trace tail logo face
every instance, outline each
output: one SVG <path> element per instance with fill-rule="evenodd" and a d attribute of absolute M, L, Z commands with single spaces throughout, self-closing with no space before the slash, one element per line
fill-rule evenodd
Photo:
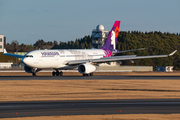
<path fill-rule="evenodd" d="M 113 47 L 113 49 L 117 48 L 115 46 L 115 33 L 116 32 L 112 31 L 111 36 L 111 44 Z"/>
<path fill-rule="evenodd" d="M 119 29 L 119 28 L 117 25 L 116 28 L 114 27 L 111 33 L 111 44 L 113 47 L 113 49 L 117 49 L 116 48 L 115 38 L 118 37 Z"/>

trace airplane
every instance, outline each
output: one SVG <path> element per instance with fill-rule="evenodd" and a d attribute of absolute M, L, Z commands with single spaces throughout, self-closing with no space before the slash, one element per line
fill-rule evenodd
<path fill-rule="evenodd" d="M 119 32 L 120 21 L 115 21 L 115 22 L 112 28 L 104 45 L 99 49 L 71 49 L 67 50 L 63 49 L 40 50 L 35 50 L 31 51 L 24 55 L 20 55 L 8 53 L 7 52 L 5 48 L 4 51 L 3 55 L 11 56 L 19 58 L 22 58 L 22 62 L 23 62 L 25 66 L 24 68 L 25 72 L 30 73 L 34 76 L 36 76 L 36 73 L 41 70 L 44 69 L 50 68 L 56 70 L 52 72 L 53 77 L 54 76 L 62 76 L 63 72 L 58 70 L 70 70 L 77 69 L 79 73 L 83 74 L 83 76 L 93 76 L 93 72 L 97 71 L 96 70 L 96 66 L 101 63 L 105 63 L 121 61 L 128 60 L 133 61 L 131 60 L 140 59 L 152 58 L 167 57 L 172 56 L 177 50 L 169 54 L 165 55 L 161 55 L 143 56 L 130 55 L 126 56 L 115 56 L 115 54 L 132 51 L 145 49 L 143 48 L 137 49 L 124 51 L 120 51 L 116 50 L 116 45 Z"/>

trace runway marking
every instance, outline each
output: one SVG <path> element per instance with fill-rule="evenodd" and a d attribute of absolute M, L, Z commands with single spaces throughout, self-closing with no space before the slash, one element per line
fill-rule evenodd
<path fill-rule="evenodd" d="M 164 90 L 150 89 L 98 89 L 101 90 L 116 90 L 129 91 L 150 91 L 163 92 L 180 92 L 180 90 Z"/>

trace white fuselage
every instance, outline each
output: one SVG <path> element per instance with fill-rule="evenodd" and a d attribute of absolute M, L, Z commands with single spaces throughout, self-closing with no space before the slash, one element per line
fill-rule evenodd
<path fill-rule="evenodd" d="M 101 58 L 106 55 L 105 54 L 104 50 L 98 49 L 73 49 L 69 50 L 38 50 L 32 51 L 26 54 L 26 55 L 23 59 L 24 64 L 30 67 L 35 68 L 41 68 L 39 69 L 48 68 L 55 68 L 55 69 L 67 67 L 69 66 L 65 64 L 69 63 L 67 62 L 69 61 L 80 60 L 93 59 L 97 59 Z"/>

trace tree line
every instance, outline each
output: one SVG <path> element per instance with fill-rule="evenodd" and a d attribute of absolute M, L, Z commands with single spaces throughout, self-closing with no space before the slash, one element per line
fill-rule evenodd
<path fill-rule="evenodd" d="M 124 66 L 125 65 L 138 65 L 159 66 L 174 66 L 174 69 L 179 70 L 180 68 L 180 34 L 176 33 L 177 34 L 165 32 L 163 33 L 159 31 L 150 32 L 130 31 L 120 31 L 119 34 L 116 48 L 121 51 L 126 50 L 141 48 L 147 48 L 144 50 L 124 53 L 121 55 L 132 55 L 136 54 L 138 56 L 168 54 L 177 49 L 178 51 L 174 56 L 166 58 L 143 59 L 139 60 L 134 60 L 134 64 L 133 64 L 129 61 L 123 61 Z M 18 40 L 10 42 L 12 43 L 7 43 L 6 48 L 7 52 L 28 52 L 33 50 L 44 49 L 88 49 L 92 48 L 92 47 L 91 43 L 92 39 L 90 35 L 88 35 L 74 41 L 62 42 L 63 41 L 57 42 L 56 40 L 52 41 L 45 42 L 43 39 L 39 39 L 35 44 L 31 45 L 27 45 L 23 44 L 19 45 Z M 0 54 L 1 61 L 8 61 L 6 60 L 10 58 L 2 57 L 2 54 Z"/>

